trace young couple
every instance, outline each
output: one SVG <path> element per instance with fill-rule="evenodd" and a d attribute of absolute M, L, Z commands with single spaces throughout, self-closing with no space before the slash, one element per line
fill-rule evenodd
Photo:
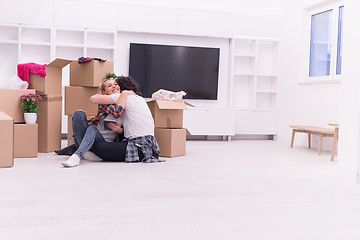
<path fill-rule="evenodd" d="M 120 76 L 115 79 L 107 79 L 101 85 L 101 94 L 97 94 L 90 97 L 90 102 L 98 105 L 98 114 L 88 122 L 85 113 L 80 110 L 75 112 L 72 121 L 75 146 L 71 146 L 75 151 L 68 160 L 61 164 L 65 167 L 74 167 L 79 166 L 81 160 L 89 150 L 105 161 L 132 162 L 159 162 L 159 154 L 160 150 L 154 136 L 154 121 L 150 111 L 145 100 L 141 95 L 138 85 L 133 78 Z M 121 134 L 125 135 L 123 139 L 117 142 L 115 141 Z M 61 150 L 56 152 L 60 154 Z"/>

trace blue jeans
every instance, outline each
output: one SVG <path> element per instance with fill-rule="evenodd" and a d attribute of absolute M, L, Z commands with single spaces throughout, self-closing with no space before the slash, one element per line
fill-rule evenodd
<path fill-rule="evenodd" d="M 80 158 L 83 158 L 86 152 L 88 152 L 93 146 L 96 143 L 106 142 L 103 136 L 93 124 L 88 124 L 87 122 L 87 118 L 85 112 L 81 111 L 76 111 L 73 116 L 72 121 L 73 130 L 75 146 L 78 148 L 75 152 Z"/>

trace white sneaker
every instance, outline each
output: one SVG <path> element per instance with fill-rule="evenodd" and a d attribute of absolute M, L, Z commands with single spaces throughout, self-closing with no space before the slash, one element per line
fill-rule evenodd
<path fill-rule="evenodd" d="M 74 154 L 66 161 L 61 163 L 63 164 L 62 165 L 65 167 L 74 167 L 79 166 L 80 162 L 80 157 L 78 155 Z"/>

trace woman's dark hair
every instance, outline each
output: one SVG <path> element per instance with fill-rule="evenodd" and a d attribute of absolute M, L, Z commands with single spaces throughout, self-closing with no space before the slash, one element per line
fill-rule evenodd
<path fill-rule="evenodd" d="M 138 83 L 130 76 L 126 77 L 124 76 L 120 76 L 116 78 L 116 81 L 119 87 L 120 87 L 120 91 L 126 90 L 130 90 L 134 91 L 137 95 L 142 96 L 142 94 L 139 87 Z"/>

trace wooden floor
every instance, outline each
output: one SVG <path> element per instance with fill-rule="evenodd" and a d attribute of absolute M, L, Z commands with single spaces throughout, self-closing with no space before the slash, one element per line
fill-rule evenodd
<path fill-rule="evenodd" d="M 193 240 L 225 239 L 266 240 L 272 239 L 281 240 L 360 240 L 359 218 L 360 214 L 360 184 L 346 182 L 336 177 L 336 162 L 329 161 L 330 152 L 324 152 L 320 156 L 316 154 L 317 150 L 304 147 L 290 148 L 289 143 L 266 140 L 234 140 L 232 141 L 187 141 L 187 156 L 167 159 L 165 163 L 144 164 L 108 163 L 82 160 L 80 167 L 69 169 L 63 168 L 60 163 L 67 158 L 53 153 L 42 154 L 36 159 L 16 159 L 14 168 L 8 169 L 0 169 L 0 229 L 1 239 L 8 240 L 58 240 L 140 239 Z"/>

